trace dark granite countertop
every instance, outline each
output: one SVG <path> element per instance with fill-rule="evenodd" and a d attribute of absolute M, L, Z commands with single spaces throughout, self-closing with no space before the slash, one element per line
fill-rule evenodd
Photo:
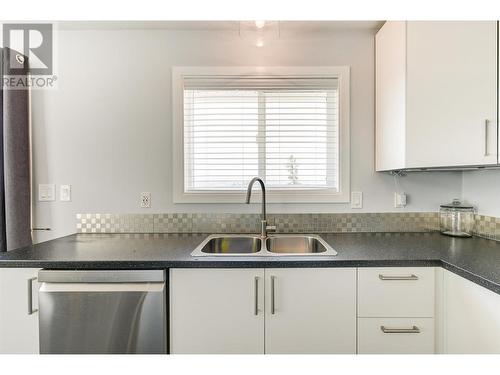
<path fill-rule="evenodd" d="M 338 252 L 338 256 L 254 257 L 243 256 L 193 257 L 189 253 L 208 235 L 204 234 L 76 234 L 0 254 L 0 267 L 36 267 L 54 269 L 158 269 L 180 267 L 222 267 L 226 268 L 249 267 L 346 267 L 405 266 L 440 266 L 500 294 L 500 242 L 479 238 L 457 238 L 447 237 L 437 233 L 364 233 L 326 234 L 320 234 Z"/>

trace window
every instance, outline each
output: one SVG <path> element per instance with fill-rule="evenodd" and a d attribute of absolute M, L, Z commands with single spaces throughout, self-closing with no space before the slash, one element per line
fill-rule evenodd
<path fill-rule="evenodd" d="M 263 178 L 270 193 L 270 201 L 281 202 L 348 201 L 348 129 L 346 121 L 348 78 L 347 68 L 329 68 L 327 74 L 304 74 L 304 68 L 279 68 L 280 72 L 248 73 L 249 68 L 227 68 L 230 72 L 222 68 L 208 68 L 196 75 L 197 68 L 178 68 L 174 73 L 174 94 L 179 99 L 174 108 L 179 108 L 174 118 L 174 169 L 177 173 L 174 191 L 175 202 L 225 202 L 240 201 L 249 181 L 256 176 Z M 206 74 L 206 70 L 213 70 L 212 74 Z M 326 68 L 317 68 L 320 72 Z"/>

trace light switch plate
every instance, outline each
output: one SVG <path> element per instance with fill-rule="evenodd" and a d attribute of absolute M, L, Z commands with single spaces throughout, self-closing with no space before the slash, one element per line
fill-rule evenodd
<path fill-rule="evenodd" d="M 351 208 L 356 209 L 361 209 L 363 206 L 363 193 L 361 192 L 351 192 Z"/>
<path fill-rule="evenodd" d="M 38 187 L 38 200 L 41 201 L 54 201 L 55 199 L 55 184 L 39 184 Z"/>
<path fill-rule="evenodd" d="M 59 196 L 60 201 L 71 201 L 71 185 L 61 185 L 60 188 L 60 198 Z"/>

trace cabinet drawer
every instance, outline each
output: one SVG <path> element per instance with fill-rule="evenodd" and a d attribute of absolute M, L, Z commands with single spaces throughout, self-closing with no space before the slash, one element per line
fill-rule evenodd
<path fill-rule="evenodd" d="M 431 267 L 418 267 L 414 268 L 406 267 L 386 267 L 382 268 L 360 268 L 358 271 L 358 317 L 434 317 L 434 288 L 435 270 Z"/>
<path fill-rule="evenodd" d="M 434 318 L 358 318 L 358 354 L 430 354 L 434 353 Z"/>

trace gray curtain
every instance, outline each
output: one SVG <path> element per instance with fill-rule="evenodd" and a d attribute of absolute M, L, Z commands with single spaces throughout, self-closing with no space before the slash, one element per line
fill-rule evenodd
<path fill-rule="evenodd" d="M 30 185 L 30 151 L 29 128 L 29 89 L 10 89 L 0 85 L 0 147 L 0 251 L 6 251 L 26 246 L 31 244 L 31 208 Z M 24 64 L 11 58 L 9 63 L 9 54 L 18 52 L 4 48 L 0 50 L 1 57 L 0 72 L 2 83 L 8 67 L 16 69 L 16 75 L 25 77 L 27 73 L 27 57 L 20 54 L 24 59 Z M 19 66 L 9 65 L 13 62 Z"/>

